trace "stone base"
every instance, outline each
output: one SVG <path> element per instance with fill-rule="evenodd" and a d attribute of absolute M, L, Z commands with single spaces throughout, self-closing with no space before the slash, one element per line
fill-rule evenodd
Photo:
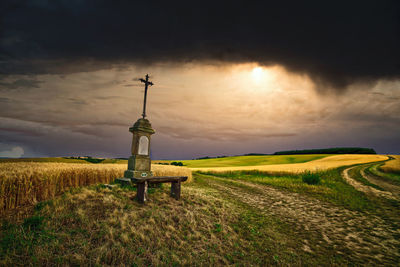
<path fill-rule="evenodd" d="M 152 177 L 153 175 L 154 174 L 150 171 L 139 171 L 129 170 L 129 169 L 124 172 L 124 177 L 127 178 L 134 178 L 138 179 Z"/>
<path fill-rule="evenodd" d="M 151 160 L 149 156 L 139 155 L 132 155 L 128 160 L 128 170 L 139 170 L 137 171 L 145 170 L 143 171 L 152 169 L 151 168 Z"/>
<path fill-rule="evenodd" d="M 130 185 L 132 184 L 132 180 L 129 178 L 117 178 L 115 181 L 115 182 L 120 184 L 123 185 Z"/>

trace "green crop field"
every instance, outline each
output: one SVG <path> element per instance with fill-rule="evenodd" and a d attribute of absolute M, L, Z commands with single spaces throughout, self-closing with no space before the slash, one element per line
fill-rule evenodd
<path fill-rule="evenodd" d="M 301 163 L 323 158 L 329 156 L 328 154 L 321 154 L 319 155 L 273 155 L 251 156 L 239 156 L 216 158 L 205 159 L 191 160 L 180 160 L 184 165 L 190 168 L 215 167 L 225 167 L 248 166 L 265 165 L 282 164 Z M 172 161 L 157 161 L 160 162 L 174 162 Z"/>

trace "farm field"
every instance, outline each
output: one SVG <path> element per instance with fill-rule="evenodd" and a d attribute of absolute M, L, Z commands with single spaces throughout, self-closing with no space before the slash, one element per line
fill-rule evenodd
<path fill-rule="evenodd" d="M 125 164 L 21 163 L 0 163 L 1 176 L 15 179 L 46 181 L 40 188 L 53 192 L 57 185 L 71 177 L 71 185 L 66 184 L 64 191 L 43 200 L 35 199 L 32 208 L 22 213 L 7 213 L 0 232 L 0 265 L 24 265 L 27 261 L 37 265 L 122 265 L 131 264 L 135 266 L 164 265 L 295 265 L 319 266 L 336 265 L 396 265 L 400 257 L 400 242 L 399 238 L 400 220 L 400 195 L 395 194 L 400 187 L 386 187 L 386 179 L 366 175 L 368 169 L 394 160 L 383 162 L 388 157 L 377 155 L 373 158 L 356 155 L 335 155 L 314 160 L 334 163 L 343 160 L 340 166 L 316 172 L 317 181 L 310 184 L 303 178 L 309 174 L 302 172 L 276 172 L 257 170 L 242 170 L 223 172 L 204 169 L 194 172 L 191 181 L 183 184 L 181 201 L 169 197 L 169 185 L 150 189 L 148 202 L 142 206 L 135 201 L 135 188 L 129 187 L 106 188 L 100 184 L 85 186 L 94 183 L 110 183 L 115 176 L 120 176 L 126 168 Z M 153 164 L 152 168 L 156 175 L 185 175 L 191 172 L 189 168 Z M 282 165 L 311 164 L 312 161 Z"/>
<path fill-rule="evenodd" d="M 188 165 L 191 169 L 195 171 L 199 170 L 204 171 L 213 171 L 224 172 L 228 171 L 251 170 L 255 170 L 275 172 L 293 172 L 316 171 L 320 171 L 343 166 L 357 164 L 367 163 L 371 162 L 387 160 L 389 157 L 382 155 L 368 155 L 348 154 L 343 155 L 326 155 L 319 158 L 306 160 L 302 157 L 300 157 L 304 155 L 296 155 L 295 157 L 305 161 L 299 161 L 302 163 L 298 163 L 294 159 L 292 164 L 288 164 L 284 163 L 284 160 L 278 161 L 269 165 L 255 165 L 251 166 L 245 165 L 234 165 L 227 167 L 205 166 L 201 168 L 199 167 L 191 167 Z M 285 157 L 290 157 L 288 156 L 282 156 Z"/>
<path fill-rule="evenodd" d="M 383 171 L 387 173 L 396 173 L 400 174 L 400 155 L 392 155 L 393 160 L 385 162 L 380 168 Z"/>
<path fill-rule="evenodd" d="M 14 162 L 10 163 L 0 163 L 0 212 L 8 210 L 25 205 L 47 200 L 61 194 L 68 189 L 83 186 L 101 183 L 109 183 L 122 176 L 127 167 L 127 164 L 89 164 L 40 162 Z M 179 175 L 188 176 L 188 180 L 191 180 L 192 174 L 190 170 L 184 167 L 169 166 L 163 165 L 152 165 L 153 173 L 157 176 Z"/>
<path fill-rule="evenodd" d="M 280 155 L 240 156 L 225 157 L 217 158 L 213 158 L 193 160 L 178 160 L 186 166 L 190 168 L 198 168 L 221 167 L 250 166 L 265 165 L 280 164 L 284 164 L 301 163 L 323 158 L 329 156 L 328 154 L 320 154 L 316 155 Z M 154 162 L 169 163 L 174 161 L 156 161 Z"/>
<path fill-rule="evenodd" d="M 88 160 L 75 158 L 59 157 L 43 157 L 41 158 L 14 158 L 16 159 L 10 158 L 0 158 L 0 163 L 15 163 L 28 162 L 55 163 L 79 163 L 86 164 L 91 163 L 89 158 Z M 107 164 L 113 163 L 114 164 L 127 164 L 127 160 L 119 159 L 94 159 L 98 161 L 93 163 Z"/>

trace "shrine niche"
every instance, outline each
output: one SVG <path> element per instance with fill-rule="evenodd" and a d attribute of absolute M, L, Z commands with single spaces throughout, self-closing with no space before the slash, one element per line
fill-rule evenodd
<path fill-rule="evenodd" d="M 139 142 L 138 153 L 140 155 L 148 155 L 149 153 L 149 140 L 147 136 L 142 136 L 139 138 Z"/>

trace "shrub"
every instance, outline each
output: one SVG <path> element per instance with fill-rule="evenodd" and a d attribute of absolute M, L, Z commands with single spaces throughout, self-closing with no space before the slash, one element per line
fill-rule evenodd
<path fill-rule="evenodd" d="M 302 174 L 302 181 L 310 185 L 315 185 L 320 183 L 320 177 L 318 173 L 308 172 L 306 172 Z"/>
<path fill-rule="evenodd" d="M 45 217 L 39 216 L 31 216 L 33 217 L 26 218 L 24 221 L 23 226 L 27 228 L 29 228 L 34 231 L 36 230 L 40 230 L 41 229 L 44 218 Z"/>

